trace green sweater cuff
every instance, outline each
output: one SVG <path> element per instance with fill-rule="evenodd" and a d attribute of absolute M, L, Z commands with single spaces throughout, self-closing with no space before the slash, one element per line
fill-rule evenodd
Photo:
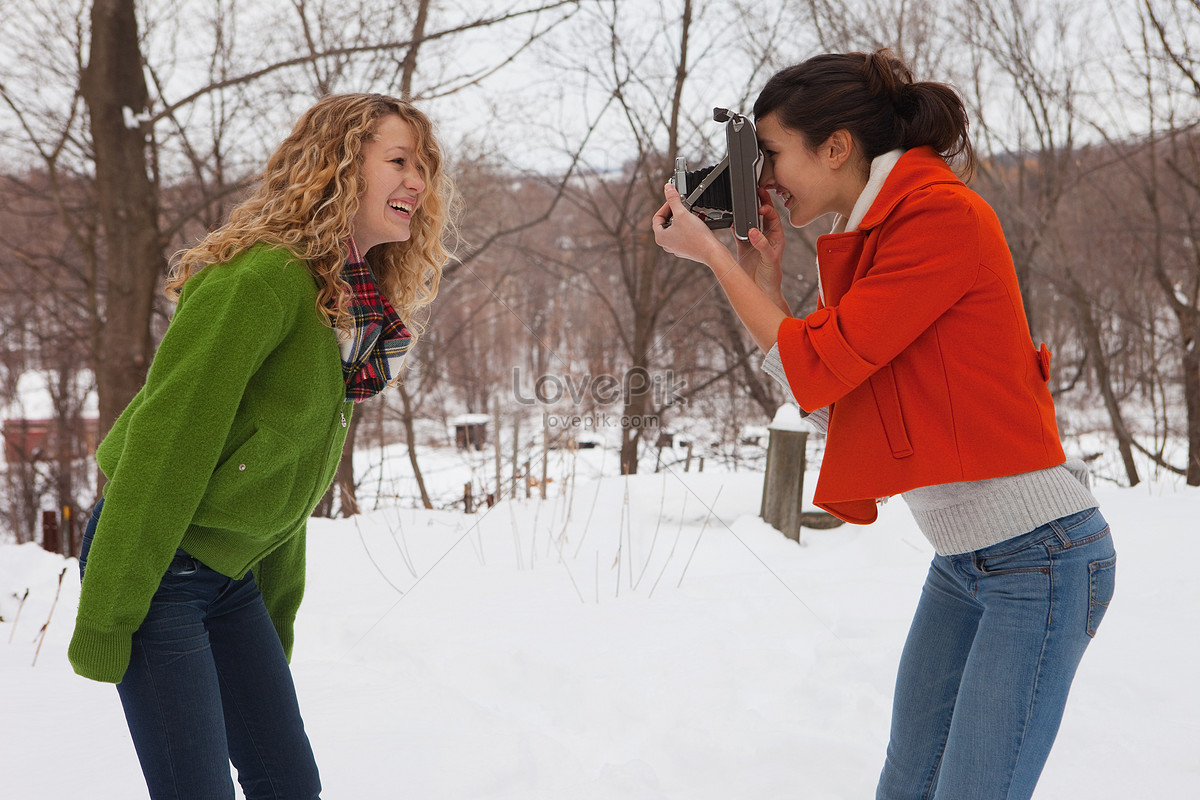
<path fill-rule="evenodd" d="M 284 619 L 280 619 L 271 614 L 271 620 L 279 638 L 287 660 L 290 664 L 294 641 L 294 616 Z"/>
<path fill-rule="evenodd" d="M 130 661 L 132 631 L 122 632 L 93 625 L 82 619 L 77 619 L 74 633 L 68 648 L 68 658 L 75 672 L 83 677 L 102 682 L 117 683 L 121 681 Z"/>

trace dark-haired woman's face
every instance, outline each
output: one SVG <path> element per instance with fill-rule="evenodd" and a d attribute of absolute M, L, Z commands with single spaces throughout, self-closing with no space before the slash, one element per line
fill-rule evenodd
<path fill-rule="evenodd" d="M 846 180 L 851 170 L 843 168 L 848 157 L 839 152 L 834 138 L 812 150 L 801 134 L 780 124 L 775 114 L 770 112 L 756 121 L 758 140 L 765 159 L 758 185 L 778 195 L 783 200 L 789 221 L 795 227 L 802 227 L 827 213 L 834 212 L 848 216 L 862 188 L 861 183 L 856 186 Z"/>
<path fill-rule="evenodd" d="M 375 136 L 364 143 L 362 149 L 364 191 L 353 223 L 352 236 L 362 254 L 378 244 L 408 240 L 411 236 L 410 225 L 426 187 L 419 165 L 415 132 L 410 124 L 397 115 L 392 114 L 381 118 L 376 127 Z"/>

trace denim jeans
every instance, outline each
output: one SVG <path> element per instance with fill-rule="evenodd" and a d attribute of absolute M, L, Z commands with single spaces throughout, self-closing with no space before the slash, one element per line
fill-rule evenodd
<path fill-rule="evenodd" d="M 890 740 L 876 795 L 877 800 L 1023 800 L 1031 797 L 1058 730 L 1075 670 L 1113 595 L 1116 557 L 1107 523 L 1095 507 L 1054 521 L 1025 534 L 975 552 L 933 559 L 901 658 L 894 698 Z"/>
<path fill-rule="evenodd" d="M 145 620 L 133 636 L 131 663 L 117 688 L 151 798 L 178 800 L 231 800 L 235 797 L 229 766 L 232 761 L 247 800 L 311 800 L 320 794 L 318 770 L 304 729 L 287 660 L 251 573 L 238 581 L 217 573 L 179 549 L 153 598 Z M 102 499 L 93 510 L 81 547 L 80 570 L 82 578 L 90 545 L 103 505 Z"/>

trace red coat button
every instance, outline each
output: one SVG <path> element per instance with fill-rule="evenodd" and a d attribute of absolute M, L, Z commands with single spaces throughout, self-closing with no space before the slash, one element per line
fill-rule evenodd
<path fill-rule="evenodd" d="M 827 308 L 822 308 L 808 315 L 805 319 L 806 324 L 810 327 L 815 328 L 821 327 L 830 317 L 832 312 Z"/>

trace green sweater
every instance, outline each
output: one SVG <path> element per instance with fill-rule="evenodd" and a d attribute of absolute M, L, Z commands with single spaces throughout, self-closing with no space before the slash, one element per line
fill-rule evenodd
<path fill-rule="evenodd" d="M 69 658 L 77 674 L 100 681 L 119 683 L 129 663 L 132 636 L 141 624 L 162 577 L 179 547 L 212 569 L 237 580 L 252 570 L 289 659 L 295 618 L 304 589 L 306 520 L 331 483 L 339 460 L 353 403 L 347 403 L 336 336 L 316 312 L 317 285 L 304 263 L 284 249 L 259 244 L 223 264 L 204 268 L 186 283 L 174 317 L 155 355 L 144 387 L 128 405 L 98 448 L 97 463 L 108 478 L 103 511 L 89 552 Z"/>

